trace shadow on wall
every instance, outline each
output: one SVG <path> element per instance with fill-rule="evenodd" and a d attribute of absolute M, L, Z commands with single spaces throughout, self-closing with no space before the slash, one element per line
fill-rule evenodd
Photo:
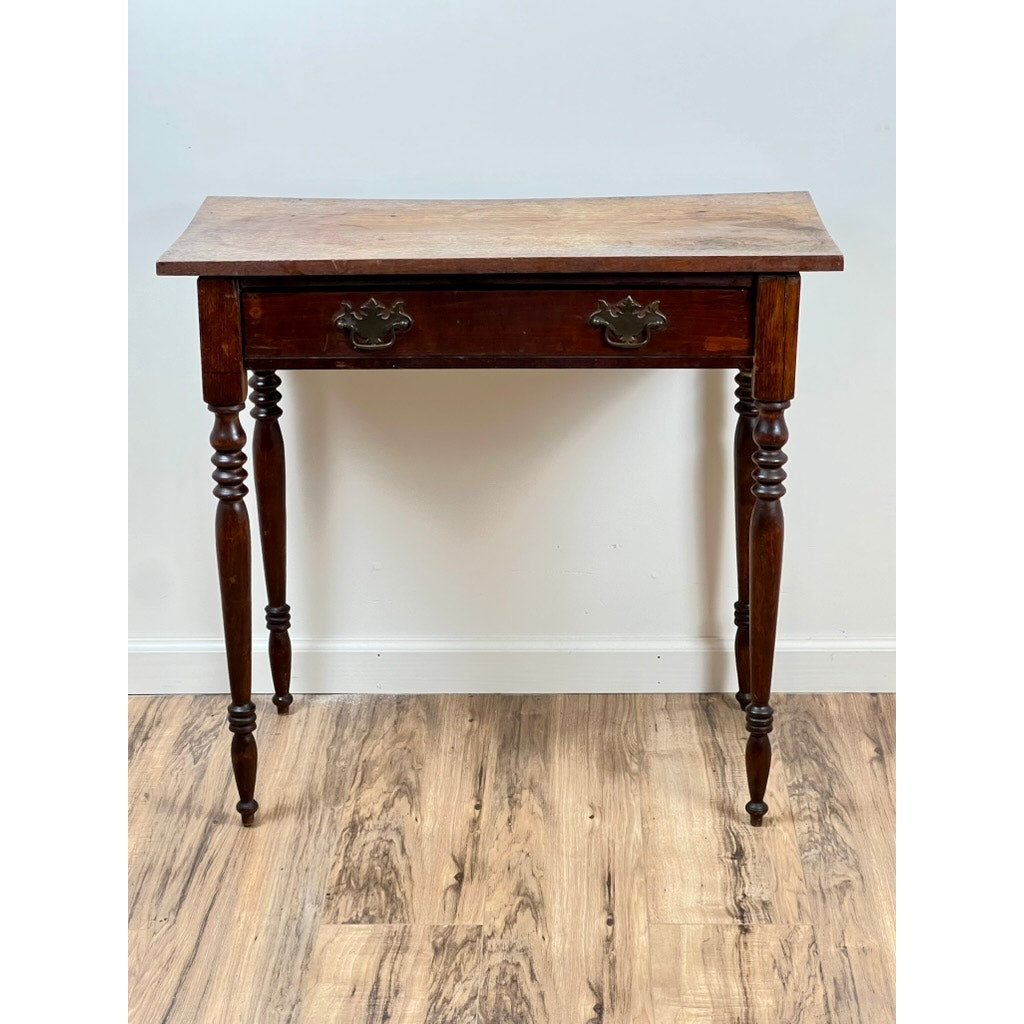
<path fill-rule="evenodd" d="M 677 372 L 696 382 L 696 389 L 668 423 L 658 425 L 660 436 L 622 437 L 622 426 L 643 418 L 631 415 L 629 405 L 648 401 L 650 379 L 664 370 L 564 370 L 353 371 L 343 374 L 294 371 L 285 373 L 284 397 L 286 441 L 291 459 L 301 458 L 304 470 L 300 512 L 294 505 L 293 526 L 317 537 L 315 565 L 301 565 L 303 575 L 315 580 L 324 566 L 341 565 L 339 519 L 344 520 L 350 493 L 345 477 L 357 471 L 420 521 L 427 516 L 435 529 L 475 544 L 502 526 L 495 521 L 527 505 L 534 520 L 554 526 L 593 515 L 585 475 L 599 470 L 602 450 L 630 470 L 630 448 L 655 442 L 696 454 L 692 481 L 683 480 L 679 505 L 690 513 L 678 526 L 694 558 L 689 566 L 665 566 L 666 574 L 689 571 L 702 598 L 701 631 L 704 636 L 719 636 L 734 597 L 719 594 L 724 544 L 731 544 L 731 507 L 723 506 L 724 489 L 731 478 L 731 448 L 723 441 L 733 424 L 725 371 Z M 620 481 L 624 489 L 644 486 L 628 476 Z"/>

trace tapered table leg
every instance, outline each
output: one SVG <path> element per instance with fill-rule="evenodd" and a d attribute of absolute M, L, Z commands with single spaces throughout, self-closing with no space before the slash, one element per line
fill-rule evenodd
<path fill-rule="evenodd" d="M 239 420 L 243 404 L 233 405 L 210 405 L 215 421 L 210 440 L 214 451 L 214 495 L 219 499 L 216 516 L 216 544 L 231 700 L 228 710 L 229 729 L 233 733 L 231 749 L 232 764 L 239 797 L 236 807 L 244 825 L 251 825 L 258 807 L 254 796 L 257 767 L 257 748 L 255 739 L 256 713 L 251 698 L 251 557 L 250 527 L 244 498 L 247 493 L 244 449 L 245 435 Z"/>
<path fill-rule="evenodd" d="M 735 656 L 738 684 L 736 698 L 741 708 L 746 709 L 751 701 L 750 678 L 750 581 L 749 574 L 750 522 L 754 499 L 751 488 L 751 469 L 755 446 L 753 436 L 756 408 L 752 400 L 752 372 L 741 371 L 735 377 L 737 402 L 734 408 L 738 415 L 734 441 L 734 470 L 735 526 L 738 590 L 738 599 L 734 604 L 735 640 Z"/>
<path fill-rule="evenodd" d="M 769 737 L 774 721 L 770 698 L 782 564 L 784 525 L 781 497 L 785 494 L 786 456 L 782 449 L 788 438 L 784 414 L 789 401 L 772 403 L 758 402 L 754 438 L 756 444 L 753 494 L 755 499 L 750 528 L 751 624 L 750 628 L 751 676 L 751 701 L 746 710 L 746 726 L 749 734 L 746 751 L 746 763 L 750 796 L 746 809 L 754 826 L 760 825 L 768 808 L 764 800 L 771 762 L 771 745 Z"/>
<path fill-rule="evenodd" d="M 800 278 L 796 275 L 760 275 L 756 282 L 755 355 L 751 394 L 754 403 L 752 497 L 749 537 L 750 637 L 750 702 L 746 709 L 746 766 L 750 799 L 746 806 L 752 826 L 760 826 L 768 809 L 764 799 L 772 758 L 770 735 L 773 727 L 773 712 L 770 702 L 782 568 L 784 523 L 781 499 L 785 493 L 787 455 L 782 450 L 789 437 L 784 414 L 794 393 Z"/>
<path fill-rule="evenodd" d="M 273 702 L 280 714 L 286 713 L 293 700 L 290 690 L 291 666 L 290 609 L 286 601 L 286 541 L 285 454 L 280 424 L 280 378 L 274 371 L 256 371 L 251 377 L 254 426 L 253 447 L 254 478 L 259 525 L 267 592 L 266 621 L 269 632 L 269 657 L 274 690 Z"/>

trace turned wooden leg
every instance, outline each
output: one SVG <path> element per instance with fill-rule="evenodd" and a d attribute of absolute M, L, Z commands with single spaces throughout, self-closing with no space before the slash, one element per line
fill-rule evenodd
<path fill-rule="evenodd" d="M 228 710 L 229 729 L 233 733 L 231 751 L 234 774 L 240 800 L 236 806 L 244 825 L 252 824 L 258 805 L 254 797 L 257 766 L 257 748 L 254 733 L 256 726 L 255 707 L 251 700 L 251 562 L 249 519 L 243 498 L 247 495 L 244 446 L 245 436 L 239 420 L 243 405 L 208 405 L 216 417 L 211 436 L 215 482 L 214 495 L 219 499 L 216 516 L 216 544 L 231 700 Z"/>
<path fill-rule="evenodd" d="M 291 667 L 290 610 L 285 598 L 286 555 L 285 456 L 280 425 L 280 378 L 274 371 L 255 371 L 249 380 L 255 425 L 253 440 L 253 463 L 257 509 L 267 591 L 266 621 L 269 632 L 269 657 L 274 690 L 273 701 L 280 715 L 286 713 L 293 700 L 290 690 Z"/>
<path fill-rule="evenodd" d="M 786 454 L 781 450 L 789 438 L 783 413 L 790 403 L 756 401 L 757 417 L 752 431 L 755 444 L 752 494 L 755 500 L 750 522 L 750 655 L 751 701 L 746 710 L 746 727 L 749 734 L 746 749 L 746 763 L 750 800 L 746 806 L 752 825 L 759 827 L 768 808 L 764 800 L 771 763 L 771 746 L 769 734 L 772 730 L 773 715 L 770 698 L 781 575 L 784 527 L 781 499 L 784 494 Z"/>
<path fill-rule="evenodd" d="M 752 377 L 751 371 L 741 371 L 735 377 L 737 402 L 734 408 L 738 415 L 734 441 L 734 468 L 735 524 L 738 594 L 734 607 L 735 639 L 735 656 L 738 684 L 736 699 L 743 710 L 751 703 L 750 677 L 750 590 L 749 573 L 750 523 L 754 500 L 751 488 L 751 466 L 755 448 L 753 431 L 757 411 L 751 397 Z"/>

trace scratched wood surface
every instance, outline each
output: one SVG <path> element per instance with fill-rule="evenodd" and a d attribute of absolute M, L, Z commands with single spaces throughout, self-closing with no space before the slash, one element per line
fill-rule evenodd
<path fill-rule="evenodd" d="M 743 717 L 728 696 L 635 695 L 299 697 L 287 718 L 264 712 L 260 722 L 259 814 L 254 829 L 240 829 L 236 820 L 221 697 L 136 697 L 129 700 L 129 1016 L 133 1024 L 286 1024 L 770 1024 L 883 1024 L 894 1019 L 894 698 L 890 695 L 777 696 L 776 754 L 766 827 L 753 831 L 744 819 Z"/>
<path fill-rule="evenodd" d="M 825 229 L 808 192 L 611 198 L 489 200 L 392 200 L 207 197 L 189 226 L 157 262 L 158 275 L 242 276 L 459 273 L 722 272 L 790 272 L 843 269 L 843 256 Z"/>

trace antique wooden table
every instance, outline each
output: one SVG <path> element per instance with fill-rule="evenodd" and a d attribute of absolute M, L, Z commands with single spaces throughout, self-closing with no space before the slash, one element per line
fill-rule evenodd
<path fill-rule="evenodd" d="M 328 369 L 558 367 L 621 368 L 731 367 L 736 369 L 735 501 L 738 583 L 735 611 L 738 700 L 746 713 L 750 824 L 762 824 L 771 755 L 772 710 L 769 704 L 782 559 L 786 427 L 784 413 L 794 394 L 800 271 L 842 270 L 843 257 L 824 228 L 807 192 L 732 195 L 511 201 L 386 201 L 211 197 L 156 266 L 158 275 L 197 275 L 204 400 L 216 418 L 211 436 L 217 508 L 215 528 L 230 692 L 231 753 L 242 824 L 251 825 L 256 811 L 256 710 L 251 698 L 251 567 L 244 443 L 245 372 L 251 370 L 254 480 L 268 596 L 269 654 L 278 713 L 290 707 L 290 610 L 285 598 L 285 476 L 278 369 Z"/>

